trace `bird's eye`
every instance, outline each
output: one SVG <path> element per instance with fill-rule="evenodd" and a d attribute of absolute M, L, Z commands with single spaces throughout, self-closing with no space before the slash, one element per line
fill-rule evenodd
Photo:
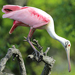
<path fill-rule="evenodd" d="M 66 41 L 65 43 L 65 47 L 66 49 L 68 45 L 69 48 L 71 46 L 69 41 Z"/>
<path fill-rule="evenodd" d="M 67 45 L 70 46 L 70 45 L 71 44 Z"/>

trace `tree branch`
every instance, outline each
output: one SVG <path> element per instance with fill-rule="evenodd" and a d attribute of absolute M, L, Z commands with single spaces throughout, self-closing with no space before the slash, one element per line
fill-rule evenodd
<path fill-rule="evenodd" d="M 42 49 L 42 47 L 38 44 L 39 43 L 34 41 L 38 49 L 40 49 L 40 51 L 37 50 L 37 54 L 38 52 L 37 57 L 35 51 L 31 53 L 33 54 L 28 55 L 29 58 L 33 60 L 36 60 L 38 62 L 44 62 L 45 64 L 44 68 L 41 74 L 42 75 L 50 75 L 51 74 L 51 70 L 53 66 L 53 65 L 55 62 L 55 60 L 51 57 L 47 56 L 47 54 L 50 48 L 48 47 L 44 53 Z M 15 56 L 16 57 L 18 61 L 20 69 L 21 75 L 26 75 L 26 71 L 23 59 L 22 60 L 22 56 L 19 50 L 15 48 L 14 44 L 12 47 L 13 48 L 9 48 L 7 53 L 5 57 L 1 59 L 0 64 L 0 72 L 1 74 L 0 75 L 6 75 L 4 74 L 13 75 L 15 74 L 3 73 L 2 71 L 4 70 L 6 63 L 10 58 L 12 55 L 14 60 Z"/>
<path fill-rule="evenodd" d="M 38 53 L 38 50 L 37 51 L 38 54 L 37 54 L 37 57 L 34 51 L 31 55 L 28 55 L 29 58 L 33 60 L 35 60 L 39 62 L 43 61 L 45 63 L 45 65 L 41 75 L 50 75 L 51 74 L 51 69 L 52 69 L 54 63 L 55 63 L 55 60 L 52 57 L 47 56 L 47 54 L 50 48 L 48 47 L 45 52 L 43 52 L 43 48 L 39 45 L 37 40 L 34 40 L 32 43 L 33 43 L 33 45 L 35 45 L 40 50 L 39 53 Z M 34 42 L 34 43 L 33 43 Z"/>
<path fill-rule="evenodd" d="M 20 69 L 21 75 L 26 75 L 26 71 L 23 59 L 22 60 L 22 56 L 19 50 L 15 48 L 14 44 L 12 47 L 13 48 L 9 48 L 7 53 L 5 57 L 1 59 L 0 64 L 0 71 L 2 72 L 4 70 L 6 63 L 10 58 L 12 56 L 15 58 L 16 57 L 18 61 Z"/>
<path fill-rule="evenodd" d="M 55 62 L 55 60 L 51 57 L 48 56 L 43 52 L 44 53 L 40 52 L 40 53 L 36 58 L 35 53 L 34 51 L 31 55 L 28 55 L 28 56 L 30 59 L 38 61 L 39 62 L 43 61 L 45 64 L 44 68 L 41 75 L 50 75 L 51 74 L 51 70 L 53 66 L 53 65 Z M 48 50 L 47 48 L 46 52 Z M 37 60 L 37 59 L 38 59 L 39 60 Z"/>

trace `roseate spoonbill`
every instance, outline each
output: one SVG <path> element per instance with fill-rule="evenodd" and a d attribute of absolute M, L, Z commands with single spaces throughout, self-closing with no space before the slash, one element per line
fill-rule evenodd
<path fill-rule="evenodd" d="M 29 30 L 28 38 L 27 38 L 29 43 L 33 48 L 36 52 L 35 48 L 30 41 L 30 37 L 31 38 L 33 34 L 36 29 L 46 29 L 49 34 L 53 39 L 57 40 L 62 44 L 65 49 L 67 54 L 68 63 L 68 67 L 69 73 L 71 71 L 70 58 L 70 47 L 71 45 L 69 40 L 66 40 L 66 39 L 59 36 L 55 33 L 54 26 L 54 22 L 51 16 L 45 12 L 37 8 L 33 7 L 26 6 L 24 7 L 16 5 L 7 5 L 3 6 L 2 12 L 6 13 L 1 17 L 5 18 L 9 18 L 14 20 L 13 25 L 9 33 L 11 34 L 17 26 L 25 26 L 30 27 L 30 32 Z"/>

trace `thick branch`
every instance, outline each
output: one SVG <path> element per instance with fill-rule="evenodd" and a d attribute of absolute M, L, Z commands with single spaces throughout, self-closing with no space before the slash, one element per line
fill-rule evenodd
<path fill-rule="evenodd" d="M 50 69 L 49 65 L 45 64 L 44 68 L 41 75 L 50 75 L 51 73 L 51 67 Z"/>
<path fill-rule="evenodd" d="M 43 57 L 43 61 L 45 64 L 44 68 L 41 75 L 50 75 L 51 73 L 52 68 L 54 63 L 55 63 L 55 60 L 53 58 L 46 56 L 47 57 Z"/>
<path fill-rule="evenodd" d="M 21 75 L 26 75 L 26 71 L 23 59 L 22 60 L 22 56 L 19 50 L 15 48 L 14 44 L 12 47 L 13 48 L 9 48 L 7 53 L 5 57 L 1 59 L 0 64 L 0 71 L 2 72 L 4 70 L 6 63 L 10 58 L 12 56 L 16 57 L 18 61 L 20 68 Z"/>
<path fill-rule="evenodd" d="M 0 72 L 0 75 L 13 75 L 15 74 L 5 73 Z"/>

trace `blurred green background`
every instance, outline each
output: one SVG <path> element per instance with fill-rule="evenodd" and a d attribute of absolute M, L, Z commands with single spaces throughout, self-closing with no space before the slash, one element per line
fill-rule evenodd
<path fill-rule="evenodd" d="M 24 36 L 28 37 L 27 36 L 29 32 L 29 28 L 25 27 L 21 27 L 21 26 L 16 28 L 14 32 L 13 32 L 10 36 L 9 31 L 13 23 L 13 20 L 9 19 L 3 19 L 2 16 L 3 14 L 1 10 L 2 10 L 3 5 L 10 4 L 16 4 L 24 6 L 24 5 L 36 7 L 41 9 L 45 11 L 53 17 L 55 25 L 55 30 L 58 35 L 67 39 L 70 40 L 71 44 L 71 49 L 70 53 L 71 61 L 71 69 L 72 69 L 70 73 L 68 71 L 68 66 L 66 54 L 65 50 L 59 42 L 51 38 L 47 32 L 45 31 L 47 30 L 36 30 L 36 31 L 33 36 L 32 38 L 34 38 L 38 40 L 40 45 L 42 46 L 44 51 L 45 51 L 47 47 L 50 47 L 50 53 L 49 51 L 48 55 L 53 57 L 56 61 L 52 70 L 51 75 L 75 75 L 75 53 L 74 55 L 75 51 L 74 52 L 75 48 L 75 0 L 0 0 L 0 59 L 5 56 L 5 55 L 7 52 L 8 48 L 12 46 L 13 44 L 21 51 L 25 64 L 27 72 L 28 75 L 40 75 L 43 69 L 44 65 L 41 61 L 41 63 L 38 63 L 27 58 L 27 55 L 32 53 L 33 49 L 31 47 L 27 42 L 23 42 L 24 38 L 23 36 Z M 6 68 L 10 69 L 15 75 L 20 75 L 19 66 L 17 64 L 17 60 L 13 61 L 12 58 L 7 62 L 6 67 Z M 22 2 L 19 2 L 20 1 Z"/>

